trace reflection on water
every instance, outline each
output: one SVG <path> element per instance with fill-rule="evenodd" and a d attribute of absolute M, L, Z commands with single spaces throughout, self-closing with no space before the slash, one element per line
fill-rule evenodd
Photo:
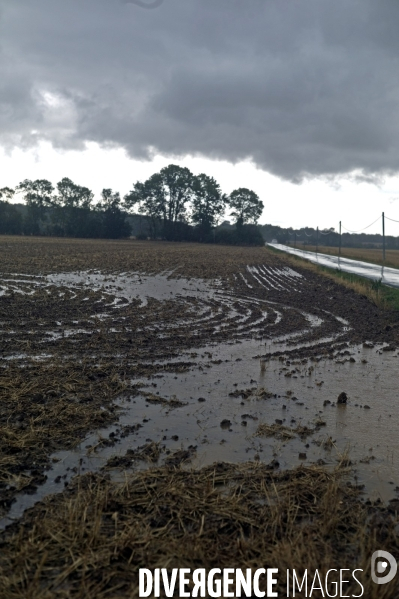
<path fill-rule="evenodd" d="M 162 461 L 169 453 L 192 445 L 196 445 L 196 455 L 190 464 L 200 466 L 223 460 L 231 462 L 258 459 L 266 463 L 276 458 L 282 468 L 290 468 L 303 462 L 309 464 L 322 460 L 326 467 L 333 467 L 348 450 L 359 482 L 373 498 L 390 499 L 399 481 L 399 421 L 396 414 L 399 397 L 396 381 L 396 372 L 399 358 L 397 352 L 382 352 L 383 346 L 368 348 L 357 346 L 334 351 L 334 359 L 310 359 L 296 360 L 292 358 L 292 347 L 268 341 L 267 352 L 290 350 L 290 354 L 267 360 L 265 369 L 260 368 L 259 356 L 265 349 L 257 340 L 232 344 L 210 345 L 197 350 L 196 364 L 187 372 L 176 377 L 175 373 L 163 373 L 143 382 L 143 391 L 167 399 L 176 398 L 187 404 L 176 409 L 149 403 L 144 395 L 119 403 L 122 413 L 118 423 L 90 435 L 75 450 L 59 452 L 52 457 L 56 460 L 46 482 L 35 495 L 21 495 L 13 505 L 9 514 L 0 523 L 2 528 L 45 495 L 62 490 L 64 484 L 78 472 L 96 471 L 102 467 L 112 455 L 124 456 L 129 449 L 135 449 L 151 441 L 159 442 L 163 448 Z M 260 423 L 273 424 L 277 421 L 290 428 L 305 426 L 314 429 L 314 433 L 304 438 L 283 439 L 254 436 Z M 348 394 L 347 405 L 337 405 L 337 397 L 343 390 Z M 273 395 L 266 400 L 255 393 L 261 387 Z M 125 436 L 123 432 L 133 425 L 141 425 Z M 223 419 L 232 423 L 226 428 L 221 426 Z M 333 444 L 326 450 L 324 444 L 329 438 Z M 136 461 L 133 468 L 142 468 L 145 464 Z M 299 453 L 306 453 L 306 460 L 299 460 Z M 248 396 L 239 392 L 251 390 Z M 116 444 L 109 444 L 110 439 L 115 439 Z M 188 359 L 189 352 L 180 358 Z"/>

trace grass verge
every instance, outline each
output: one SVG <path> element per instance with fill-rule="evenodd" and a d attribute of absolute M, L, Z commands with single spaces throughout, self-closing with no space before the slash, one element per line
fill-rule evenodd
<path fill-rule="evenodd" d="M 305 259 L 281 251 L 274 248 L 268 247 L 268 251 L 276 252 L 281 255 L 282 254 L 294 265 L 299 265 L 302 267 L 327 277 L 362 295 L 366 296 L 370 301 L 383 310 L 394 311 L 399 311 L 399 289 L 384 285 L 379 281 L 372 281 L 363 277 L 312 263 Z"/>

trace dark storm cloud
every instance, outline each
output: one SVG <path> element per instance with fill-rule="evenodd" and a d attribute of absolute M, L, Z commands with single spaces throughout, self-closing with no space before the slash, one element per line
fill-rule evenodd
<path fill-rule="evenodd" d="M 149 157 L 154 151 L 176 156 L 195 154 L 235 161 L 251 157 L 258 166 L 285 178 L 299 180 L 304 176 L 331 176 L 357 170 L 368 180 L 399 170 L 399 35 L 399 2 L 393 0 L 163 0 L 15 0 L 2 4 L 0 30 L 0 142 L 6 147 L 35 145 L 42 138 L 61 148 L 83 147 L 84 141 L 95 141 L 103 145 L 122 146 L 134 157 Z"/>

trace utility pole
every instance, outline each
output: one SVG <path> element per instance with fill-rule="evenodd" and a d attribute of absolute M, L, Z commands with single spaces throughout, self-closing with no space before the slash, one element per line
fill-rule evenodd
<path fill-rule="evenodd" d="M 382 213 L 382 225 L 383 243 L 383 263 L 385 263 L 385 256 L 386 252 L 385 245 L 385 216 L 383 211 Z"/>
<path fill-rule="evenodd" d="M 341 220 L 339 223 L 339 255 L 341 255 L 342 238 L 341 237 Z"/>
<path fill-rule="evenodd" d="M 318 241 L 319 229 L 317 225 L 316 243 L 316 253 L 318 253 Z"/>

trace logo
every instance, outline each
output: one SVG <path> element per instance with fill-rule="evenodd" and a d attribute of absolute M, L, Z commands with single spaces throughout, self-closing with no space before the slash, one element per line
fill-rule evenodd
<path fill-rule="evenodd" d="M 371 576 L 374 583 L 379 584 L 385 584 L 391 581 L 395 576 L 397 572 L 397 563 L 394 557 L 388 552 L 381 550 L 379 550 L 373 553 L 371 561 Z"/>

